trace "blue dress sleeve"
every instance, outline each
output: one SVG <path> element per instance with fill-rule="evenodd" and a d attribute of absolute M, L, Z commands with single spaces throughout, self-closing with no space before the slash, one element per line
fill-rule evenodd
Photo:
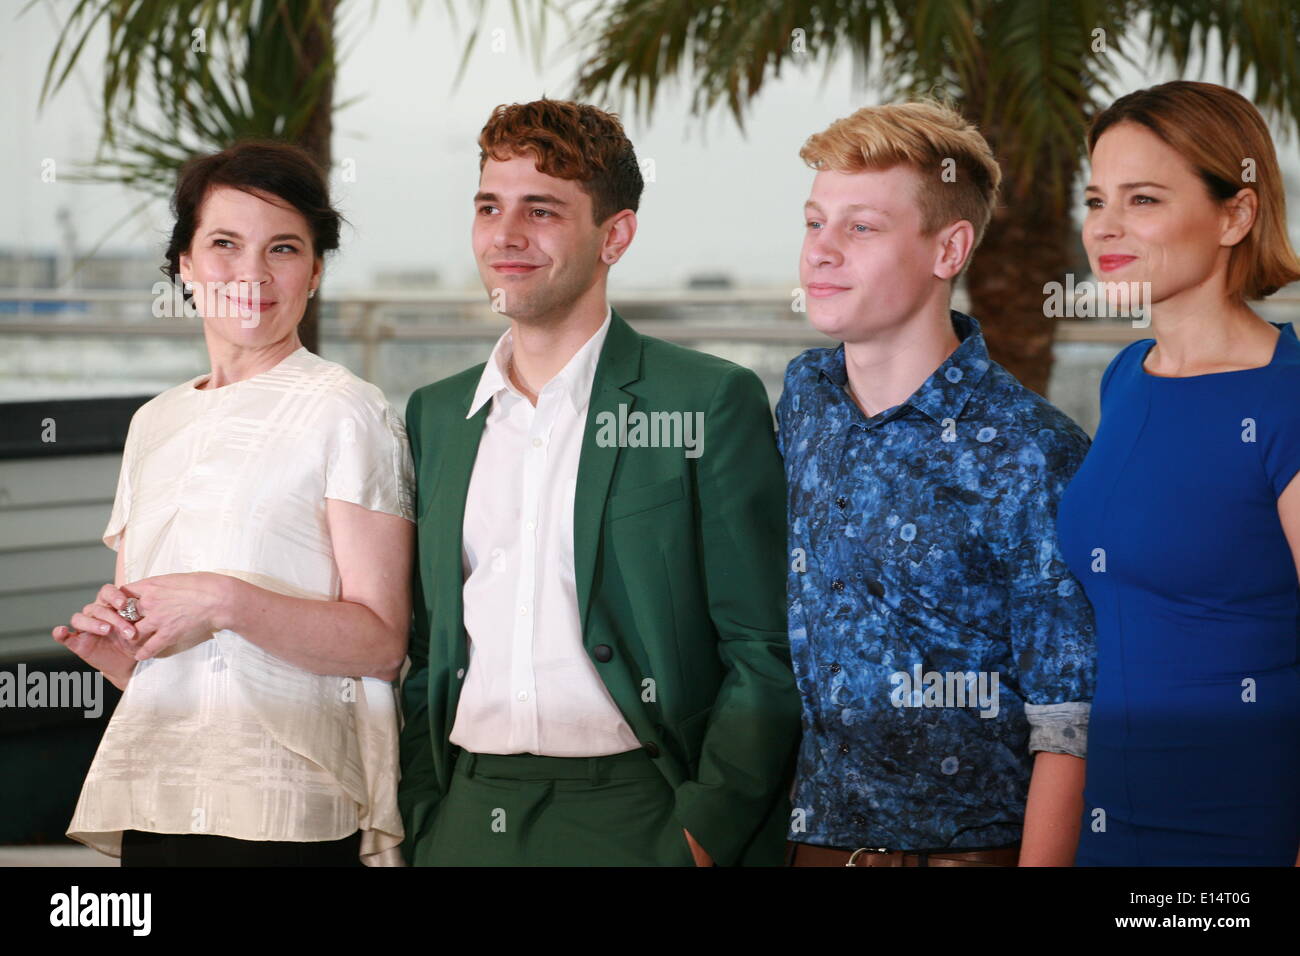
<path fill-rule="evenodd" d="M 1261 419 L 1256 425 L 1265 472 L 1274 496 L 1280 496 L 1300 470 L 1300 373 L 1287 369 L 1283 380 L 1271 392 L 1267 411 L 1261 411 Z"/>

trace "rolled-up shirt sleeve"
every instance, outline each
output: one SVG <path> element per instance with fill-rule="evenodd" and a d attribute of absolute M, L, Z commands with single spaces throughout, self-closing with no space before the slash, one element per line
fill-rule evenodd
<path fill-rule="evenodd" d="M 1025 715 L 1030 725 L 1028 748 L 1031 755 L 1041 751 L 1067 754 L 1086 759 L 1088 725 L 1091 703 L 1084 700 L 1057 704 L 1036 705 L 1024 704 Z"/>

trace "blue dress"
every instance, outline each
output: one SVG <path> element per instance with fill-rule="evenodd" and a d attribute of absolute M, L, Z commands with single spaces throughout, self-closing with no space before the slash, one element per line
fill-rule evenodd
<path fill-rule="evenodd" d="M 1088 737 L 1084 814 L 1077 865 L 1294 865 L 1300 840 L 1300 590 L 1295 563 L 1277 512 L 1277 498 L 1300 469 L 1300 343 L 1292 326 L 1273 323 L 1281 330 L 1271 363 L 1259 368 L 1176 378 L 1155 377 L 1141 367 L 1155 340 L 1133 342 L 1116 356 L 1102 377 L 1100 427 L 1090 450 L 1057 509 L 1061 552 L 1095 607 L 1099 669 Z"/>

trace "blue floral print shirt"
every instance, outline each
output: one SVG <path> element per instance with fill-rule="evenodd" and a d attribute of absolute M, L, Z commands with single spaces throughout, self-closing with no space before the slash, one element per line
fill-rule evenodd
<path fill-rule="evenodd" d="M 1058 500 L 1088 451 L 1089 438 L 1074 422 L 990 360 L 977 320 L 953 310 L 951 317 L 960 345 L 907 401 L 868 418 L 849 396 L 843 347 L 808 350 L 789 363 L 777 412 L 778 439 L 788 479 L 790 565 L 788 587 L 790 645 L 802 701 L 803 731 L 793 797 L 790 839 L 829 847 L 919 850 L 1005 846 L 1019 842 L 1034 751 L 1084 755 L 1094 676 L 1094 624 L 1091 606 L 1061 557 L 1054 528 Z"/>

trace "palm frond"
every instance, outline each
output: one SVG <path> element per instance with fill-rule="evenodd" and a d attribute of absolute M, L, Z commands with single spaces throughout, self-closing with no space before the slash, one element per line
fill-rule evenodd
<path fill-rule="evenodd" d="M 1273 120 L 1286 119 L 1284 129 L 1292 136 L 1300 125 L 1300 49 L 1296 40 L 1300 35 L 1300 1 L 1286 0 L 1268 4 L 1227 0 L 1157 0 L 1147 6 L 1149 21 L 1146 42 L 1151 54 L 1168 58 L 1181 74 L 1195 66 L 1200 73 L 1209 65 L 1216 45 L 1220 54 L 1217 65 L 1228 84 L 1238 89 Z"/>

